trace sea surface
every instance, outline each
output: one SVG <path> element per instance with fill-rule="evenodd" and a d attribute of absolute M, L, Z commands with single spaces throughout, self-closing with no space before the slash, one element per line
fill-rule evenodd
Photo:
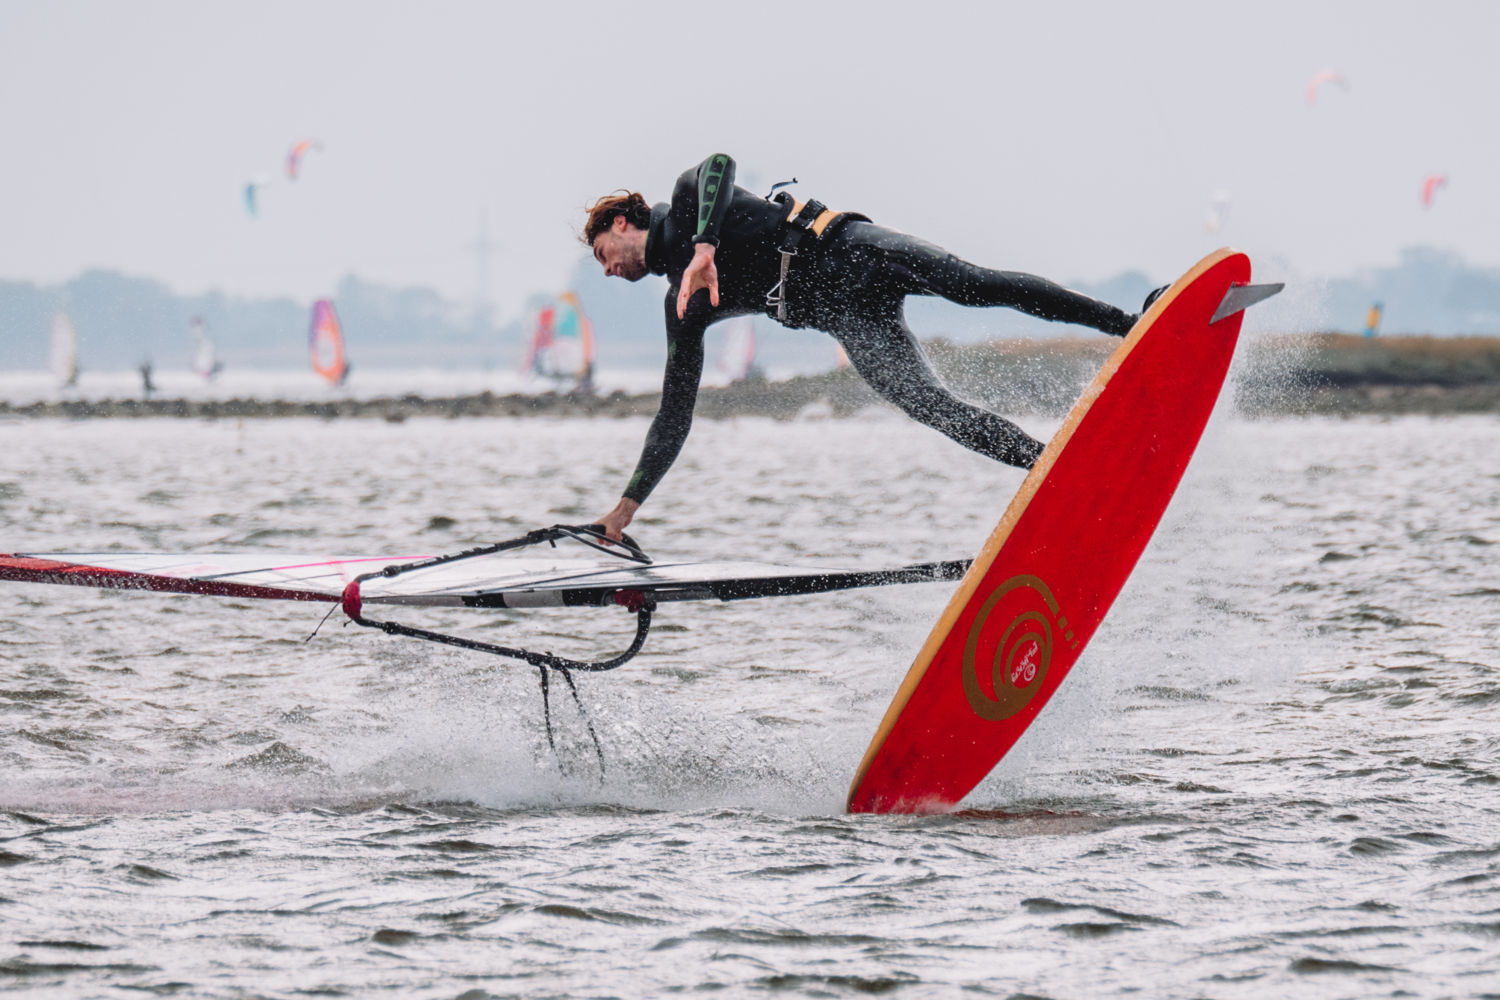
<path fill-rule="evenodd" d="M 1222 406 L 1164 522 L 1103 627 L 1036 725 L 954 816 L 844 816 L 842 804 L 859 756 L 953 585 L 934 584 L 779 600 L 664 606 L 644 654 L 622 670 L 579 679 L 581 701 L 604 749 L 603 775 L 577 708 L 555 689 L 558 753 L 547 748 L 536 671 L 489 657 L 344 626 L 312 605 L 0 583 L 0 994 L 53 997 L 495 997 L 801 996 L 1500 997 L 1500 421 L 1493 417 L 1249 421 Z M 368 421 L 0 420 L 0 551 L 167 550 L 362 553 L 445 551 L 596 516 L 612 506 L 640 451 L 644 419 Z M 973 555 L 1022 479 L 888 411 L 849 419 L 699 421 L 683 456 L 631 530 L 655 555 L 871 567 Z M 624 610 L 410 612 L 408 621 L 581 656 L 620 648 L 632 629 Z"/>

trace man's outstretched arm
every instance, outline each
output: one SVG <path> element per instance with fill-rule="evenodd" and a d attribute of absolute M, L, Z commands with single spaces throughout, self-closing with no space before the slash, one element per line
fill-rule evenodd
<path fill-rule="evenodd" d="M 616 507 L 596 522 L 604 526 L 609 537 L 617 538 L 677 458 L 690 430 L 704 363 L 704 331 L 709 310 L 706 304 L 695 305 L 685 320 L 678 320 L 674 306 L 676 297 L 670 289 L 666 300 L 668 351 L 661 404 L 648 432 L 635 472 Z"/>

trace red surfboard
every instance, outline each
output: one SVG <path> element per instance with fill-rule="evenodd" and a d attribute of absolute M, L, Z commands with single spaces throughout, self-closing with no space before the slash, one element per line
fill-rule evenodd
<path fill-rule="evenodd" d="M 963 580 L 903 681 L 856 773 L 847 802 L 850 812 L 933 812 L 951 809 L 987 775 L 1036 718 L 1094 634 L 1145 548 L 1193 454 L 1226 377 L 1246 306 L 1280 287 L 1248 286 L 1251 264 L 1244 254 L 1222 249 L 1204 259 L 1153 304 L 1088 387 L 1038 460 Z"/>

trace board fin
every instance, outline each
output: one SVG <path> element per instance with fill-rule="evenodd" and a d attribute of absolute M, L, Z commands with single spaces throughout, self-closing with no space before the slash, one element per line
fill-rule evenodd
<path fill-rule="evenodd" d="M 1210 324 L 1217 323 L 1277 294 L 1285 288 L 1284 283 L 1269 283 L 1265 284 L 1233 284 L 1221 300 L 1217 309 L 1210 320 Z"/>

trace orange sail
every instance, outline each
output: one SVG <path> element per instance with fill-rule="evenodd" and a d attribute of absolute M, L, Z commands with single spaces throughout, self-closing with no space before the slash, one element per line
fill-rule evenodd
<path fill-rule="evenodd" d="M 311 366 L 316 373 L 333 385 L 342 384 L 348 376 L 349 366 L 346 360 L 342 329 L 333 305 L 330 300 L 318 300 L 313 307 L 309 335 L 309 347 Z"/>
<path fill-rule="evenodd" d="M 564 292 L 552 303 L 539 310 L 528 346 L 524 367 L 528 373 L 563 383 L 571 383 L 570 392 L 592 392 L 595 357 L 595 341 L 591 323 L 574 292 Z"/>

